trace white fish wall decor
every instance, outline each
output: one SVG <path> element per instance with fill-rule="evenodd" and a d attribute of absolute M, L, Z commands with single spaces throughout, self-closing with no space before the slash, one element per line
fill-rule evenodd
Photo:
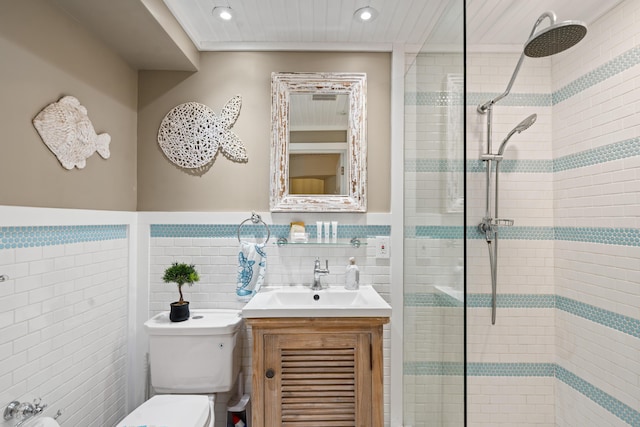
<path fill-rule="evenodd" d="M 178 166 L 189 169 L 201 168 L 211 162 L 215 157 L 219 148 L 230 161 L 243 162 L 248 161 L 246 150 L 240 138 L 230 130 L 235 123 L 239 115 L 241 106 L 241 96 L 237 95 L 229 100 L 224 107 L 220 115 L 216 115 L 214 111 L 206 105 L 195 102 L 188 102 L 177 106 L 170 110 L 161 122 L 158 134 L 158 143 L 166 157 L 172 162 Z"/>
<path fill-rule="evenodd" d="M 70 170 L 76 167 L 80 170 L 86 166 L 86 159 L 97 152 L 105 159 L 110 157 L 109 145 L 111 140 L 110 134 L 104 133 L 98 135 L 95 131 L 92 123 L 88 117 L 86 108 L 82 106 L 79 100 L 72 96 L 64 96 L 59 101 L 49 104 L 33 119 L 33 123 L 43 141 L 58 159 L 65 169 Z"/>

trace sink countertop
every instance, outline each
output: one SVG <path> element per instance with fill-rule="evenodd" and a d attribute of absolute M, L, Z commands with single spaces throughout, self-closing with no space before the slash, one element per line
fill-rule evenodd
<path fill-rule="evenodd" d="M 241 311 L 243 318 L 310 317 L 391 317 L 391 307 L 377 292 L 371 285 L 361 285 L 359 290 L 347 290 L 340 286 L 330 286 L 317 291 L 311 290 L 309 286 L 297 285 L 293 286 L 271 286 L 262 288 L 245 306 Z"/>

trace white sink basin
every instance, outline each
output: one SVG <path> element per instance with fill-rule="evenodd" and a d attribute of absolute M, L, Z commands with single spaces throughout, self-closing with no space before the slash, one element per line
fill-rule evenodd
<path fill-rule="evenodd" d="M 264 287 L 246 304 L 241 313 L 244 318 L 302 317 L 391 317 L 391 307 L 375 290 L 372 286 L 362 286 L 356 291 L 346 290 L 342 287 L 330 287 L 317 291 L 313 291 L 307 286 L 292 286 L 274 287 Z"/>

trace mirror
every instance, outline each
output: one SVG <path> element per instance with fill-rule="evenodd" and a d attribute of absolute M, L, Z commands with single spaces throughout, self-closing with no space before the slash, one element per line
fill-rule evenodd
<path fill-rule="evenodd" d="M 270 206 L 272 212 L 293 211 L 334 212 L 366 212 L 366 73 L 272 73 L 271 191 Z"/>

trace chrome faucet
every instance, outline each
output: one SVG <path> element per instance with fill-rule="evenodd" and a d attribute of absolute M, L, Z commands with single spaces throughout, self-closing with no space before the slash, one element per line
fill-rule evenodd
<path fill-rule="evenodd" d="M 312 290 L 321 290 L 322 286 L 320 281 L 320 277 L 326 275 L 330 273 L 328 266 L 328 260 L 326 260 L 326 265 L 324 269 L 321 268 L 319 258 L 316 258 L 314 266 L 314 279 L 313 283 L 311 287 Z"/>
<path fill-rule="evenodd" d="M 40 415 L 47 406 L 47 404 L 42 404 L 40 398 L 34 400 L 33 404 L 26 402 L 21 403 L 17 401 L 13 401 L 4 409 L 4 419 L 7 420 L 14 418 L 19 421 L 14 427 L 19 427 L 29 419 Z"/>

